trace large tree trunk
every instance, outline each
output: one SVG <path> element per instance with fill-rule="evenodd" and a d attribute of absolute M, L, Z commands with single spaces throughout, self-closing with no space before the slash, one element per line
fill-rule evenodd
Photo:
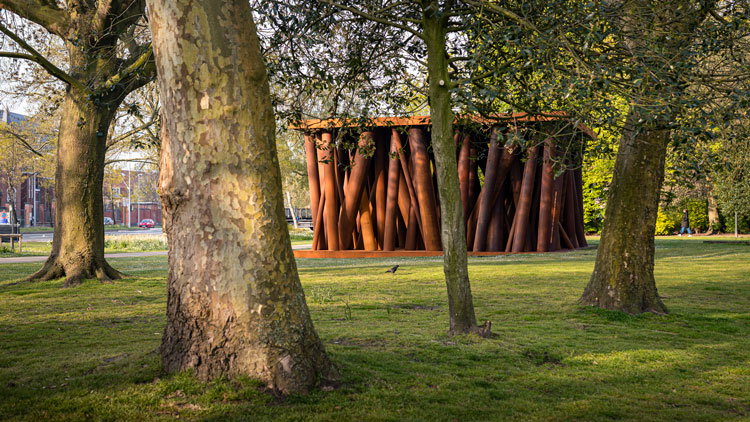
<path fill-rule="evenodd" d="M 66 96 L 62 111 L 57 150 L 55 189 L 56 199 L 55 227 L 51 253 L 42 269 L 28 277 L 29 280 L 45 280 L 66 277 L 65 287 L 79 284 L 83 279 L 94 278 L 104 281 L 121 278 L 121 274 L 108 265 L 104 256 L 103 200 L 102 194 L 106 143 L 107 135 L 116 107 L 97 106 L 87 97 L 71 89 Z"/>
<path fill-rule="evenodd" d="M 620 141 L 612 183 L 610 188 L 602 233 L 593 274 L 580 300 L 584 304 L 631 313 L 647 312 L 666 313 L 667 309 L 659 298 L 654 279 L 654 236 L 660 192 L 663 180 L 666 152 L 670 133 L 666 129 L 680 113 L 680 101 L 674 106 L 675 92 L 685 92 L 685 86 L 656 83 L 652 81 L 677 81 L 685 77 L 674 74 L 674 67 L 656 66 L 651 54 L 658 54 L 658 59 L 667 58 L 671 60 L 686 54 L 701 23 L 715 7 L 716 2 L 694 2 L 687 0 L 653 2 L 649 0 L 621 1 L 620 22 L 613 22 L 621 32 L 620 42 L 633 54 L 631 58 L 649 70 L 648 75 L 636 73 L 631 78 L 643 77 L 644 82 L 638 86 L 631 86 L 633 98 L 631 106 Z"/>
<path fill-rule="evenodd" d="M 263 381 L 271 388 L 284 393 L 305 391 L 323 379 L 331 379 L 337 375 L 314 329 L 297 272 L 283 211 L 281 178 L 275 144 L 275 128 L 267 77 L 249 4 L 242 0 L 151 0 L 149 11 L 164 117 L 160 188 L 169 243 L 167 319 L 161 350 L 163 365 L 168 372 L 192 369 L 200 379 L 243 374 Z"/>
<path fill-rule="evenodd" d="M 438 6 L 435 2 L 425 13 L 423 20 L 425 42 L 427 46 L 430 107 L 430 115 L 432 126 L 432 145 L 434 152 L 440 201 L 441 236 L 444 258 L 444 272 L 448 295 L 450 322 L 450 333 L 457 334 L 473 332 L 483 335 L 489 335 L 489 322 L 482 328 L 477 327 L 467 266 L 467 248 L 463 210 L 460 193 L 453 130 L 454 115 L 451 108 L 450 85 L 447 57 L 445 49 L 446 35 L 442 19 L 436 15 Z"/>
<path fill-rule="evenodd" d="M 645 312 L 666 313 L 667 309 L 659 298 L 654 279 L 654 236 L 660 192 L 664 174 L 665 161 L 669 130 L 647 130 L 637 124 L 642 115 L 631 109 L 622 135 L 616 160 L 613 178 L 610 188 L 602 233 L 593 274 L 580 300 L 583 304 L 597 306 L 607 309 L 618 310 L 633 314 Z"/>

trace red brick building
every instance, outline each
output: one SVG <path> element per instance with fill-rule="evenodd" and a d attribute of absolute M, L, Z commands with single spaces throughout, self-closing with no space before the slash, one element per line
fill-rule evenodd
<path fill-rule="evenodd" d="M 12 197 L 15 196 L 16 212 L 16 218 L 22 227 L 37 226 L 45 226 L 52 227 L 54 223 L 55 202 L 54 189 L 49 180 L 41 177 L 34 173 L 24 173 L 19 184 L 10 189 L 9 188 L 5 175 L 0 174 L 0 209 L 9 210 L 13 202 Z"/>
<path fill-rule="evenodd" d="M 162 212 L 160 200 L 156 188 L 158 181 L 158 173 L 145 171 L 115 170 L 114 174 L 105 179 L 103 188 L 104 206 L 104 216 L 112 219 L 114 224 L 127 225 L 130 219 L 130 227 L 137 227 L 140 221 L 151 218 L 157 226 L 162 224 Z"/>

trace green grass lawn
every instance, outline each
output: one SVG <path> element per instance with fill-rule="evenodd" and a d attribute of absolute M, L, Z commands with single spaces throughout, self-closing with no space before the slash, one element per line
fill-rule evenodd
<path fill-rule="evenodd" d="M 750 245 L 703 244 L 700 239 L 657 239 L 656 275 L 660 293 L 671 312 L 668 316 L 645 315 L 633 316 L 581 307 L 575 304 L 589 278 L 596 250 L 469 259 L 477 318 L 491 321 L 496 338 L 447 337 L 447 311 L 441 261 L 436 258 L 372 260 L 298 260 L 299 269 L 316 328 L 341 374 L 341 389 L 279 399 L 264 392 L 254 380 L 223 379 L 201 384 L 188 375 L 167 375 L 161 371 L 158 349 L 165 320 L 165 256 L 109 261 L 130 277 L 107 286 L 92 281 L 73 289 L 61 289 L 62 280 L 33 284 L 13 283 L 38 268 L 39 264 L 0 265 L 0 420 L 68 420 L 141 421 L 182 419 L 206 421 L 244 420 L 319 421 L 339 420 L 530 421 L 628 420 L 632 421 L 749 420 L 750 408 Z M 383 272 L 396 262 L 402 266 L 394 276 Z"/>
<path fill-rule="evenodd" d="M 48 255 L 51 249 L 51 242 L 33 242 L 25 241 L 23 244 L 23 252 L 19 252 L 19 245 L 16 241 L 13 250 L 10 243 L 4 243 L 0 244 L 0 258 L 27 256 L 33 256 Z"/>

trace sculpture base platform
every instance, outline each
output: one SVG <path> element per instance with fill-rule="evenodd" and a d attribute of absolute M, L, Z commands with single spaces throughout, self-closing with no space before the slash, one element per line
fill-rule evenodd
<path fill-rule="evenodd" d="M 443 251 L 407 250 L 383 251 L 347 250 L 336 251 L 320 250 L 294 250 L 294 258 L 330 259 L 365 258 L 385 258 L 408 257 L 422 257 L 443 256 Z M 497 256 L 504 255 L 533 254 L 541 252 L 518 252 L 514 253 L 510 252 L 468 252 L 468 256 Z M 559 252 L 564 252 L 570 250 L 559 250 Z"/>

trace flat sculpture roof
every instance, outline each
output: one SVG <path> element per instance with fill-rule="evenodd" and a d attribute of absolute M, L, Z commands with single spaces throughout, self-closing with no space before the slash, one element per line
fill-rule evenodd
<path fill-rule="evenodd" d="M 355 127 L 359 126 L 368 127 L 390 127 L 413 126 L 423 126 L 431 124 L 430 116 L 414 116 L 410 117 L 382 117 L 355 119 L 314 119 L 304 120 L 299 124 L 291 124 L 289 129 L 304 131 L 312 131 L 338 129 L 344 127 Z M 492 118 L 486 118 L 478 116 L 471 116 L 469 119 L 474 122 L 482 124 L 492 124 L 506 122 L 540 122 L 560 120 L 564 119 L 569 116 L 563 112 L 552 112 L 548 113 L 537 114 L 521 113 L 500 113 Z M 598 138 L 593 130 L 580 123 L 576 127 L 592 139 Z"/>

